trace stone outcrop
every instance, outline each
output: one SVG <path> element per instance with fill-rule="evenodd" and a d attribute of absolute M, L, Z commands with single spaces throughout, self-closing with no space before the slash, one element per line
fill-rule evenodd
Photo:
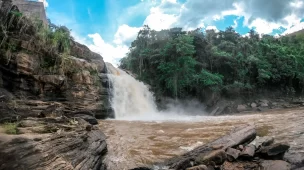
<path fill-rule="evenodd" d="M 65 39 L 53 41 L 52 36 L 44 37 L 38 31 L 46 31 L 42 24 L 37 24 L 25 17 L 20 17 L 18 6 L 13 6 L 10 0 L 6 0 L 1 4 L 0 13 L 0 122 L 0 170 L 18 169 L 49 170 L 57 169 L 78 170 L 93 170 L 106 169 L 103 159 L 107 152 L 106 137 L 98 128 L 96 118 L 105 118 L 113 116 L 109 103 L 108 86 L 106 77 L 98 76 L 106 72 L 105 63 L 100 55 L 90 51 L 87 47 L 73 41 L 67 29 L 63 27 L 56 28 Z M 6 124 L 10 129 L 4 131 L 15 135 L 2 134 Z M 63 41 L 70 43 L 63 48 Z M 54 32 L 49 33 L 54 36 Z"/>
<path fill-rule="evenodd" d="M 105 63 L 100 55 L 91 51 L 87 47 L 76 42 L 70 39 L 70 53 L 64 54 L 60 53 L 59 48 L 44 46 L 43 42 L 35 35 L 35 29 L 30 26 L 26 19 L 15 21 L 13 16 L 8 15 L 1 18 L 1 22 L 7 22 L 9 17 L 12 17 L 11 27 L 5 32 L 9 32 L 9 36 L 4 37 L 2 42 L 1 36 L 2 47 L 0 45 L 0 88 L 7 92 L 2 98 L 8 98 L 8 94 L 10 99 L 0 106 L 0 110 L 5 110 L 6 115 L 0 118 L 0 122 L 5 116 L 6 120 L 10 115 L 12 120 L 17 118 L 32 117 L 39 115 L 45 109 L 54 105 L 60 104 L 62 109 L 62 114 L 70 114 L 75 112 L 84 111 L 92 112 L 95 117 L 103 119 L 109 117 L 113 117 L 113 113 L 109 103 L 108 83 L 107 76 L 99 76 L 106 73 Z M 10 10 L 10 7 L 5 8 Z"/>
<path fill-rule="evenodd" d="M 23 120 L 19 123 L 19 129 L 22 134 L 20 135 L 10 135 L 0 134 L 0 170 L 20 169 L 45 170 L 63 169 L 68 170 L 86 170 L 90 169 L 95 170 L 100 170 L 107 169 L 103 159 L 107 151 L 106 137 L 98 128 L 89 124 L 80 118 L 70 119 L 64 117 L 58 118 L 30 118 Z"/>

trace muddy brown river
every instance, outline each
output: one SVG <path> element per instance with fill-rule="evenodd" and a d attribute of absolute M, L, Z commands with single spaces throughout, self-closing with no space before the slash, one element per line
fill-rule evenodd
<path fill-rule="evenodd" d="M 210 117 L 206 116 L 200 117 L 194 117 L 191 119 L 175 121 L 129 121 L 107 120 L 100 121 L 100 127 L 107 137 L 108 149 L 108 154 L 106 161 L 110 170 L 123 170 L 133 168 L 140 166 L 149 165 L 184 153 L 224 135 L 235 127 L 250 123 L 254 123 L 257 128 L 258 136 L 273 136 L 279 142 L 288 142 L 291 146 L 291 148 L 285 157 L 295 162 L 301 162 L 304 158 L 304 108 L 297 109 L 273 110 L 261 113 L 253 113 L 241 115 Z"/>

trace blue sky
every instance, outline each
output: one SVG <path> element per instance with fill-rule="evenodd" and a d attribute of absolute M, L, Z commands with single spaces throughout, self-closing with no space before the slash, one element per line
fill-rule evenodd
<path fill-rule="evenodd" d="M 129 45 L 136 37 L 138 30 L 145 24 L 149 25 L 152 29 L 159 30 L 174 27 L 181 27 L 185 30 L 189 30 L 197 28 L 223 30 L 229 26 L 234 27 L 237 32 L 245 36 L 250 29 L 254 29 L 261 34 L 268 34 L 277 35 L 290 33 L 304 28 L 304 24 L 302 16 L 304 16 L 304 0 L 206 0 L 63 0 L 38 0 L 45 2 L 48 17 L 54 23 L 58 25 L 64 25 L 72 30 L 72 34 L 77 41 L 86 45 L 92 50 L 101 54 L 105 61 L 117 64 L 120 58 L 124 57 L 128 50 Z"/>

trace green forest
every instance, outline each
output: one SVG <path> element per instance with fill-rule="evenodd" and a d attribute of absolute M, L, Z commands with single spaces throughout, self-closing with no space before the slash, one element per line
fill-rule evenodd
<path fill-rule="evenodd" d="M 282 36 L 278 38 L 270 35 L 260 35 L 252 30 L 245 36 L 240 35 L 230 26 L 224 31 L 206 30 L 198 29 L 191 31 L 184 31 L 180 28 L 173 28 L 168 30 L 156 31 L 144 26 L 139 32 L 136 39 L 131 44 L 130 51 L 125 58 L 121 59 L 120 68 L 128 70 L 136 74 L 138 79 L 150 85 L 155 94 L 180 99 L 188 97 L 195 97 L 202 100 L 212 93 L 219 94 L 226 97 L 237 96 L 250 96 L 266 91 L 276 90 L 288 95 L 302 94 L 304 82 L 304 35 Z"/>

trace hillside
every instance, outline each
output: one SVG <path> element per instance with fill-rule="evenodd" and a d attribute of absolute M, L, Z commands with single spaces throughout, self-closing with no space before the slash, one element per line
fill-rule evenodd
<path fill-rule="evenodd" d="M 291 36 L 295 36 L 304 35 L 304 29 L 301 30 L 287 35 L 285 35 L 290 37 Z"/>

